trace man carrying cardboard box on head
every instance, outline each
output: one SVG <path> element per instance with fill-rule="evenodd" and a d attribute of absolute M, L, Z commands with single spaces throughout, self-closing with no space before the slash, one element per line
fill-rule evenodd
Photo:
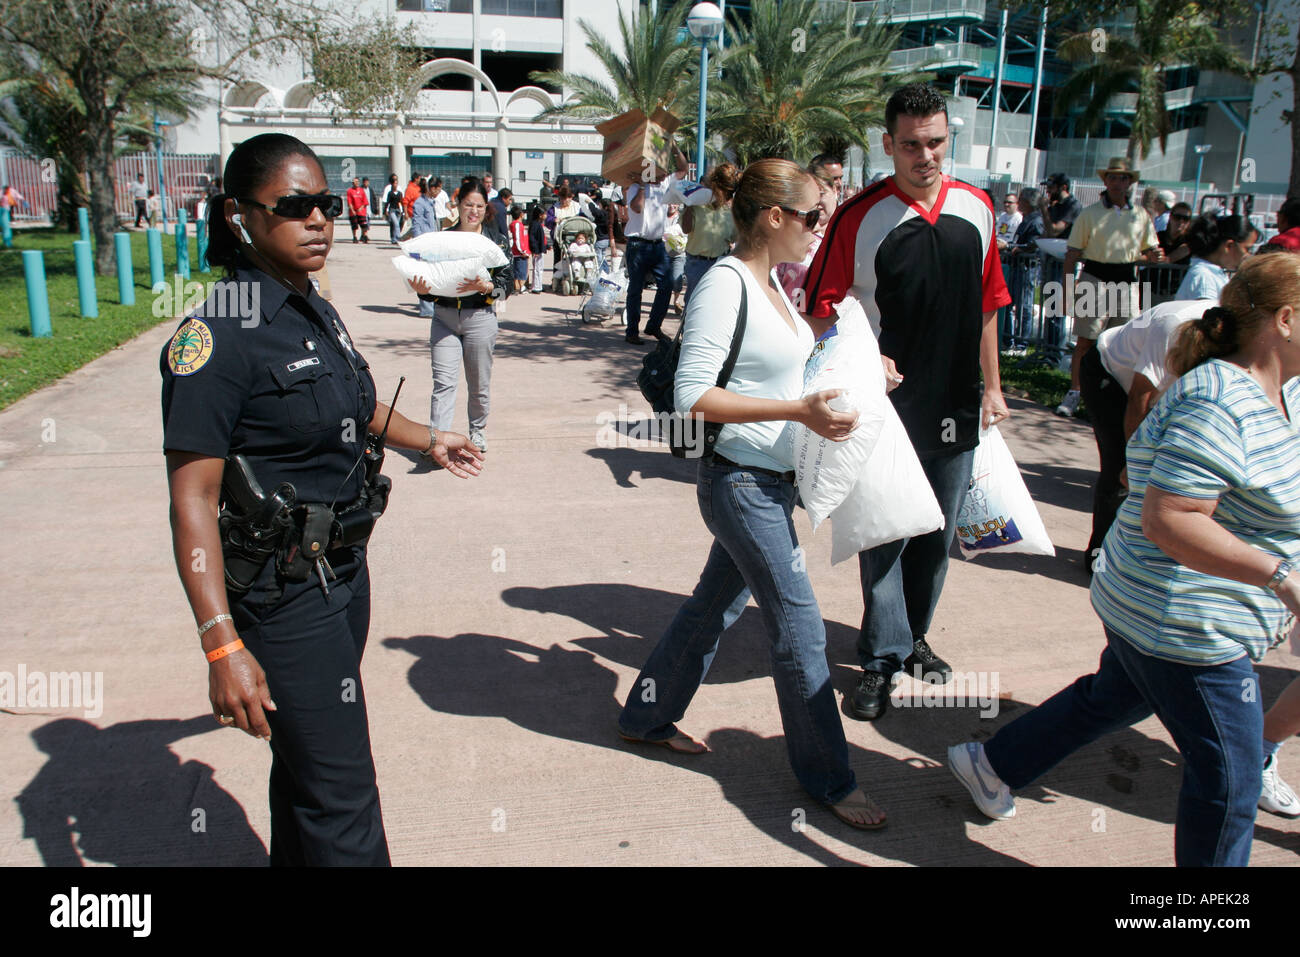
<path fill-rule="evenodd" d="M 686 157 L 671 139 L 672 130 L 678 125 L 677 119 L 662 108 L 648 118 L 637 109 L 596 126 L 606 139 L 601 175 L 623 185 L 623 199 L 627 206 L 628 216 L 624 229 L 627 240 L 626 261 L 629 283 L 627 298 L 627 342 L 639 345 L 646 341 L 639 336 L 642 292 L 648 273 L 655 277 L 656 292 L 645 331 L 657 339 L 664 338 L 661 327 L 668 310 L 672 293 L 670 278 L 671 263 L 663 238 L 667 222 L 668 192 L 684 178 L 687 165 Z M 670 177 L 667 169 L 670 148 L 678 171 Z"/>

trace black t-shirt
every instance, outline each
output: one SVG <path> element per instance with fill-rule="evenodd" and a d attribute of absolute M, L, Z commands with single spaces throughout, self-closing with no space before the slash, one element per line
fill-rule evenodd
<path fill-rule="evenodd" d="M 1064 222 L 1067 226 L 1054 238 L 1068 238 L 1073 224 L 1082 211 L 1082 204 L 1072 195 L 1067 195 L 1062 201 L 1049 205 L 1048 212 L 1050 220 L 1054 223 Z"/>
<path fill-rule="evenodd" d="M 590 211 L 595 230 L 596 241 L 606 240 L 610 240 L 609 225 L 609 217 L 602 207 L 593 203 Z"/>
<path fill-rule="evenodd" d="M 375 385 L 365 360 L 355 350 L 338 313 L 312 289 L 305 298 L 256 268 L 239 268 L 233 281 L 218 282 L 204 305 L 182 323 L 160 354 L 164 450 L 192 452 L 221 459 L 236 452 L 245 455 L 263 491 L 269 494 L 281 482 L 293 483 L 299 502 L 350 503 L 358 497 L 364 485 L 364 467 L 359 465 L 376 402 Z"/>
<path fill-rule="evenodd" d="M 889 395 L 919 456 L 966 451 L 977 446 L 981 398 L 979 355 L 984 315 L 1010 303 L 996 246 L 994 210 L 986 192 L 948 176 L 932 209 L 926 212 L 897 187 L 892 177 L 868 187 L 835 210 L 803 287 L 811 315 L 828 318 L 835 303 L 850 295 L 858 299 L 877 334 L 881 354 L 893 359 L 905 381 Z"/>

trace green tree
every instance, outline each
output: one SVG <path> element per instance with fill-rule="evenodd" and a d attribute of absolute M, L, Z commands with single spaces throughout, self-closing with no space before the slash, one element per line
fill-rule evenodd
<path fill-rule="evenodd" d="M 1085 130 L 1095 131 L 1109 111 L 1110 100 L 1118 94 L 1137 93 L 1127 151 L 1128 158 L 1135 163 L 1145 158 L 1155 140 L 1164 152 L 1171 126 L 1165 99 L 1167 70 L 1183 65 L 1247 76 L 1249 67 L 1223 38 L 1213 16 L 1196 4 L 1178 0 L 1138 0 L 1127 8 L 1132 16 L 1131 32 L 1092 30 L 1069 35 L 1057 46 L 1060 57 L 1083 64 L 1059 89 L 1056 101 L 1057 115 L 1062 115 L 1073 105 L 1084 103 L 1081 124 Z"/>
<path fill-rule="evenodd" d="M 874 16 L 863 25 L 854 25 L 852 5 L 839 6 L 808 0 L 754 0 L 748 24 L 735 17 L 729 27 L 729 43 L 721 65 L 721 79 L 710 82 L 709 131 L 718 133 L 741 165 L 763 157 L 783 157 L 806 161 L 833 141 L 867 147 L 867 128 L 884 126 L 884 105 L 893 90 L 921 75 L 889 73 L 889 58 L 902 32 Z"/>
<path fill-rule="evenodd" d="M 415 91 L 410 90 L 412 74 L 427 58 L 419 46 L 418 34 L 413 23 L 401 28 L 393 17 L 359 25 L 357 32 L 349 33 L 345 42 L 334 42 L 334 38 L 319 37 L 311 52 L 312 73 L 321 98 L 330 104 L 332 115 L 354 117 L 407 109 Z"/>
<path fill-rule="evenodd" d="M 672 5 L 660 11 L 657 19 L 632 11 L 627 17 L 619 16 L 620 49 L 616 49 L 589 21 L 580 20 L 579 25 L 587 39 L 587 46 L 604 67 L 610 79 L 566 71 L 535 71 L 529 74 L 534 82 L 573 92 L 562 104 L 541 110 L 536 119 L 569 118 L 597 123 L 637 107 L 648 115 L 661 106 L 678 115 L 681 103 L 697 81 L 696 72 L 692 69 L 695 47 L 680 35 L 691 1 L 676 0 Z"/>
<path fill-rule="evenodd" d="M 197 103 L 199 86 L 204 78 L 238 79 L 238 64 L 294 46 L 305 50 L 319 33 L 338 29 L 337 16 L 313 8 L 306 0 L 5 0 L 0 6 L 0 59 L 10 63 L 36 63 L 60 84 L 68 83 L 82 122 L 81 137 L 89 186 L 89 205 L 97 273 L 110 274 L 114 265 L 112 234 L 116 228 L 113 163 L 124 127 L 143 129 L 140 120 L 158 107 L 184 118 Z"/>

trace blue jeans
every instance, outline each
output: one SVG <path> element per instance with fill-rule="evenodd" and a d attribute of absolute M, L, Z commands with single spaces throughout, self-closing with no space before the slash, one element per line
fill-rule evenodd
<path fill-rule="evenodd" d="M 857 788 L 826 659 L 824 626 L 790 518 L 797 489 L 792 483 L 771 475 L 700 461 L 696 495 L 705 524 L 716 538 L 697 586 L 675 616 L 635 682 L 618 723 L 627 737 L 650 741 L 669 740 L 708 671 L 722 633 L 742 614 L 751 592 L 756 599 L 770 643 L 771 665 L 790 761 L 798 782 L 816 799 L 833 805 Z"/>
<path fill-rule="evenodd" d="M 642 292 L 647 273 L 653 274 L 656 284 L 656 292 L 645 331 L 651 335 L 657 335 L 668 310 L 672 293 L 670 282 L 671 265 L 666 246 L 662 241 L 644 242 L 629 237 L 626 258 L 629 286 L 626 304 L 627 336 L 638 335 L 640 325 Z"/>
<path fill-rule="evenodd" d="M 694 288 L 717 259 L 713 257 L 706 257 L 687 254 L 685 265 L 685 281 L 686 285 L 684 297 L 684 305 L 689 305 L 690 298 Z"/>
<path fill-rule="evenodd" d="M 1155 713 L 1173 738 L 1185 762 L 1175 827 L 1175 861 L 1178 866 L 1246 866 L 1249 861 L 1257 804 L 1261 791 L 1263 718 L 1258 681 L 1246 655 L 1223 665 L 1199 667 L 1148 656 L 1106 627 L 1107 643 L 1096 674 L 1083 676 L 1032 711 L 1001 729 L 984 747 L 990 766 L 1011 789 L 1027 786 L 1078 749 L 1108 733 L 1134 724 Z"/>
<path fill-rule="evenodd" d="M 974 451 L 968 451 L 925 458 L 920 461 L 941 509 L 945 527 L 922 536 L 890 542 L 859 553 L 860 573 L 865 611 L 858 643 L 859 660 L 864 670 L 882 672 L 888 676 L 902 669 L 904 660 L 911 654 L 914 642 L 927 634 L 946 576 L 949 550 L 955 534 L 955 518 L 970 482 Z"/>
<path fill-rule="evenodd" d="M 599 239 L 594 244 L 598 264 L 598 268 L 601 273 L 605 273 L 610 271 L 609 260 L 609 254 L 610 240 L 606 239 Z"/>
<path fill-rule="evenodd" d="M 684 273 L 686 257 L 684 253 L 670 256 L 671 283 L 674 294 L 679 293 L 683 290 Z"/>
<path fill-rule="evenodd" d="M 394 243 L 398 242 L 402 229 L 402 215 L 401 210 L 389 209 L 386 216 L 390 230 L 390 241 Z"/>

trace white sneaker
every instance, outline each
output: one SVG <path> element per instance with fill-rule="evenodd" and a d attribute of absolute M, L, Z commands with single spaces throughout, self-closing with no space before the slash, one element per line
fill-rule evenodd
<path fill-rule="evenodd" d="M 1056 414 L 1068 417 L 1073 417 L 1077 410 L 1081 398 L 1080 391 L 1071 389 L 1067 392 L 1061 403 L 1056 410 Z"/>
<path fill-rule="evenodd" d="M 480 452 L 487 452 L 487 445 L 483 430 L 472 429 L 469 434 L 469 440 Z"/>
<path fill-rule="evenodd" d="M 1260 809 L 1285 817 L 1300 817 L 1300 801 L 1292 789 L 1280 778 L 1277 767 L 1277 756 L 1275 752 L 1264 767 L 1262 775 L 1262 790 L 1258 805 Z"/>
<path fill-rule="evenodd" d="M 978 742 L 965 743 L 948 747 L 949 766 L 955 776 L 968 790 L 980 811 L 993 820 L 1006 820 L 1015 816 L 1014 800 L 1008 787 L 991 768 L 984 753 L 984 746 Z"/>

